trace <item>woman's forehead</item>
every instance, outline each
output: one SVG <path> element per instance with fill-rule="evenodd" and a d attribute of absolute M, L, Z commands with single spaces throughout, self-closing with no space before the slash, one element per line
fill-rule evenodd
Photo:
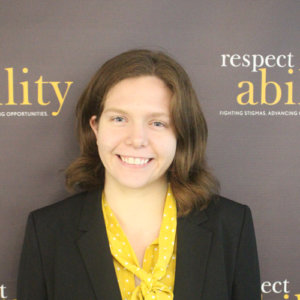
<path fill-rule="evenodd" d="M 169 111 L 170 102 L 172 97 L 172 93 L 162 80 L 157 77 L 153 76 L 144 76 L 138 77 L 125 79 L 121 81 L 111 88 L 106 96 L 104 108 L 105 111 L 115 109 L 113 110 L 122 109 L 124 110 L 129 109 L 136 109 L 138 110 L 147 109 L 157 114 L 161 114 L 164 112 Z"/>
<path fill-rule="evenodd" d="M 115 94 L 118 93 L 125 93 L 123 92 L 133 93 L 134 91 L 138 91 L 143 88 L 144 89 L 149 88 L 153 89 L 153 88 L 165 90 L 171 93 L 171 91 L 167 86 L 163 80 L 158 77 L 154 75 L 141 75 L 143 76 L 125 78 L 113 85 L 108 91 L 106 97 L 110 97 Z"/>

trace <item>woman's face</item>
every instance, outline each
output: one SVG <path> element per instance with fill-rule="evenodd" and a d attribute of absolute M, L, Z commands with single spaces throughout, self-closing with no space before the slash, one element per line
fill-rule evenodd
<path fill-rule="evenodd" d="M 109 90 L 105 102 L 104 108 L 98 123 L 95 122 L 96 116 L 93 116 L 90 121 L 91 126 L 96 136 L 99 155 L 105 168 L 105 183 L 116 184 L 121 186 L 135 189 L 158 184 L 166 183 L 166 173 L 174 158 L 176 149 L 176 138 L 170 114 L 170 105 L 172 93 L 162 80 L 154 76 L 141 76 L 143 77 L 130 78 L 122 80 Z"/>

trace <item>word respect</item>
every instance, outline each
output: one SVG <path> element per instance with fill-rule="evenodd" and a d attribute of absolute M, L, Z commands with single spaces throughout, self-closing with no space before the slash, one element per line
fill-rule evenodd
<path fill-rule="evenodd" d="M 265 67 L 271 68 L 276 67 L 285 68 L 283 67 L 293 68 L 292 59 L 295 56 L 291 53 L 284 55 L 286 54 L 275 55 L 271 54 L 264 56 L 260 54 L 251 54 L 253 55 L 247 54 L 242 55 L 236 54 L 221 54 L 222 62 L 221 67 L 226 67 L 231 66 L 236 68 L 239 67 L 243 67 L 247 68 L 252 67 L 251 72 L 257 72 L 258 68 Z"/>

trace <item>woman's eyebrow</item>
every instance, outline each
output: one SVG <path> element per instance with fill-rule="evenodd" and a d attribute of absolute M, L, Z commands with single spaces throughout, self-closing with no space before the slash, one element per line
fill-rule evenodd
<path fill-rule="evenodd" d="M 103 113 L 115 113 L 128 114 L 128 112 L 124 110 L 117 108 L 107 108 L 109 109 L 104 109 Z M 170 117 L 169 113 L 161 112 L 152 112 L 148 114 L 148 116 L 153 117 L 163 117 L 170 118 Z"/>
<path fill-rule="evenodd" d="M 106 112 L 111 113 L 116 113 L 127 114 L 127 112 L 121 109 L 117 108 L 110 108 L 108 109 L 104 109 L 103 113 L 108 113 Z"/>

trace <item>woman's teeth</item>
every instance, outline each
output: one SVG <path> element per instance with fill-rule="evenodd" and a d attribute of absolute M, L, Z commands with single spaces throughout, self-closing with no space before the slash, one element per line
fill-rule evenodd
<path fill-rule="evenodd" d="M 122 161 L 128 163 L 126 164 L 137 165 L 142 165 L 148 163 L 150 159 L 139 158 L 127 157 L 120 156 L 120 157 Z"/>

